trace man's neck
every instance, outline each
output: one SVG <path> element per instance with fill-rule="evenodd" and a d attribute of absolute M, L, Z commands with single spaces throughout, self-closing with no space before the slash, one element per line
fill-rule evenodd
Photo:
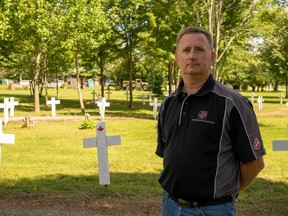
<path fill-rule="evenodd" d="M 183 91 L 189 94 L 196 94 L 203 86 L 209 77 L 208 77 L 205 79 L 196 81 L 194 80 L 188 80 L 184 81 L 184 84 Z"/>

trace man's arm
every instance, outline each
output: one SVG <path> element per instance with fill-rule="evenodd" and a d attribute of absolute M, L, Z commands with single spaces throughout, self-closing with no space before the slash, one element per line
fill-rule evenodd
<path fill-rule="evenodd" d="M 256 177 L 261 170 L 264 169 L 264 163 L 263 156 L 255 160 L 247 163 L 243 164 L 240 165 L 240 187 L 236 192 L 235 194 L 237 194 L 251 183 Z"/>

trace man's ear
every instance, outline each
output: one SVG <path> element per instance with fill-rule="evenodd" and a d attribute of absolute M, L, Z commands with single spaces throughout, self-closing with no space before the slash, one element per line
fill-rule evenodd
<path fill-rule="evenodd" d="M 211 53 L 211 62 L 213 63 L 216 59 L 216 54 L 213 50 Z"/>

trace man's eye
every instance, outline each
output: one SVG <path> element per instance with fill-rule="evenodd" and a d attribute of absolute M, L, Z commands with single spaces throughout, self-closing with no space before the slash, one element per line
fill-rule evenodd
<path fill-rule="evenodd" d="M 197 51 L 203 51 L 205 49 L 201 48 L 196 48 Z"/>

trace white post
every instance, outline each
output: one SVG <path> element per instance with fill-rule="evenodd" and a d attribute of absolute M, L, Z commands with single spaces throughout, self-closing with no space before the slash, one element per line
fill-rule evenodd
<path fill-rule="evenodd" d="M 4 134 L 2 130 L 2 120 L 0 120 L 0 163 L 1 165 L 2 151 L 2 145 L 5 144 L 14 144 L 15 142 L 15 135 L 13 134 Z"/>
<path fill-rule="evenodd" d="M 51 100 L 46 102 L 47 106 L 49 103 L 51 106 L 52 116 L 56 116 L 56 104 L 60 104 L 60 100 L 55 100 L 55 97 L 51 97 Z"/>
<path fill-rule="evenodd" d="M 128 101 L 129 95 L 128 89 L 126 89 L 126 94 L 125 92 L 126 98 L 127 102 Z"/>
<path fill-rule="evenodd" d="M 9 112 L 9 100 L 8 98 L 4 98 L 4 103 L 2 104 L 0 104 L 0 108 L 3 108 L 4 109 L 3 113 L 4 111 L 4 124 L 5 126 L 8 122 L 9 114 L 8 116 Z"/>
<path fill-rule="evenodd" d="M 96 102 L 98 107 L 99 107 L 99 111 L 101 119 L 103 120 L 105 116 L 105 107 L 109 107 L 110 105 L 110 103 L 106 102 L 106 98 L 104 96 L 101 101 Z"/>
<path fill-rule="evenodd" d="M 98 149 L 98 159 L 99 179 L 99 184 L 102 185 L 109 185 L 110 183 L 109 163 L 108 160 L 108 146 L 119 145 L 121 144 L 121 137 L 118 135 L 110 136 L 106 136 L 106 123 L 104 122 L 98 122 L 96 125 L 96 139 L 95 137 L 91 138 L 84 138 L 83 141 L 83 147 L 86 148 L 90 148 L 97 147 Z"/>
<path fill-rule="evenodd" d="M 10 97 L 9 107 L 10 109 L 10 117 L 14 117 L 14 107 L 17 105 L 19 105 L 19 102 L 14 101 L 14 97 Z"/>
<path fill-rule="evenodd" d="M 283 97 L 282 93 L 280 93 L 280 104 L 284 103 L 283 102 L 283 101 L 284 95 Z"/>
<path fill-rule="evenodd" d="M 153 106 L 153 118 L 156 119 L 157 117 L 157 107 L 161 105 L 161 103 L 158 103 L 158 99 L 156 98 L 154 98 L 154 102 L 150 102 L 150 106 Z"/>
<path fill-rule="evenodd" d="M 251 98 L 251 102 L 253 105 L 254 101 L 254 97 L 257 95 L 253 92 L 252 91 Z"/>
<path fill-rule="evenodd" d="M 149 97 L 149 102 L 153 101 L 152 100 L 153 93 L 152 95 L 151 91 L 148 95 Z"/>
<path fill-rule="evenodd" d="M 142 96 L 142 102 L 144 106 L 145 104 L 145 98 L 148 96 L 143 93 Z"/>

